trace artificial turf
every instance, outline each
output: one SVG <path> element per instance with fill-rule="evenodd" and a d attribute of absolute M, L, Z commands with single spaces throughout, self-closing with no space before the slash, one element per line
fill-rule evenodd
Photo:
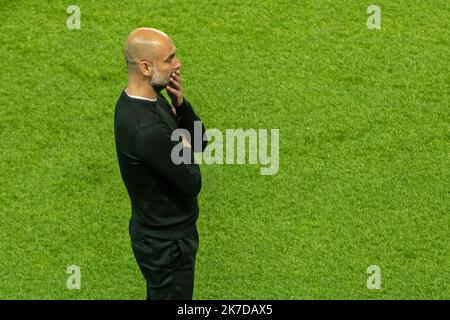
<path fill-rule="evenodd" d="M 144 26 L 159 28 L 172 36 L 181 60 L 185 95 L 209 129 L 280 129 L 279 172 L 272 176 L 260 175 L 260 165 L 201 165 L 203 185 L 199 198 L 200 214 L 198 223 L 199 241 L 194 299 L 450 299 L 449 204 L 449 39 L 450 3 L 446 0 L 422 1 L 375 1 L 382 11 L 381 30 L 369 30 L 366 25 L 368 1 L 229 1 L 62 1 L 2 1 L 0 12 L 0 142 L 0 299 L 144 299 L 144 282 L 129 245 L 128 224 L 131 206 L 118 169 L 113 132 L 114 105 L 127 80 L 122 44 L 131 30 Z M 78 4 L 81 10 L 81 30 L 66 29 L 67 9 L 69 4 Z M 81 271 L 81 290 L 67 289 L 67 266 L 78 265 Z M 369 290 L 366 285 L 369 265 L 381 267 L 381 290 Z"/>

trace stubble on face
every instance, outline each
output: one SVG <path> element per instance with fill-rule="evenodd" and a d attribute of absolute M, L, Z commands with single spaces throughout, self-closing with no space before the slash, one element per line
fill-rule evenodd
<path fill-rule="evenodd" d="M 156 92 L 159 92 L 166 87 L 169 83 L 169 79 L 166 79 L 166 78 L 158 69 L 156 65 L 156 63 L 154 63 L 154 72 L 150 81 L 150 84 Z"/>

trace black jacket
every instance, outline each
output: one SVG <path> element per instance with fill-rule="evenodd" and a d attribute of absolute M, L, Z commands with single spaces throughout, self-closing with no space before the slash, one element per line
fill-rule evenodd
<path fill-rule="evenodd" d="M 114 121 L 114 129 L 116 149 L 121 175 L 131 201 L 132 218 L 141 232 L 152 237 L 164 239 L 176 239 L 194 230 L 199 211 L 197 197 L 202 186 L 200 168 L 195 162 L 192 150 L 184 147 L 183 152 L 188 152 L 191 159 L 191 164 L 173 164 L 171 157 L 172 148 L 180 142 L 171 141 L 172 131 L 178 128 L 183 128 L 189 131 L 192 139 L 194 139 L 194 121 L 200 121 L 199 117 L 195 114 L 189 102 L 185 98 L 182 105 L 176 107 L 176 117 L 171 109 L 169 102 L 159 93 L 156 102 L 132 98 L 122 91 L 115 108 Z M 195 145 L 190 141 L 195 151 L 203 151 L 206 146 L 207 142 L 202 140 L 201 146 Z M 202 123 L 202 137 L 206 131 Z"/>

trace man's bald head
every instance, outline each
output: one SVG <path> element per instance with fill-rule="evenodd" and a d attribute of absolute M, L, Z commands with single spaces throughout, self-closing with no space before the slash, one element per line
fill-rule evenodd
<path fill-rule="evenodd" d="M 175 72 L 179 73 L 182 64 L 176 55 L 176 48 L 170 38 L 162 31 L 152 28 L 139 28 L 130 33 L 126 41 L 124 49 L 124 54 L 128 70 L 128 86 L 134 87 L 141 86 L 145 87 L 149 85 L 158 92 L 169 85 L 171 75 Z"/>
<path fill-rule="evenodd" d="M 130 33 L 126 41 L 124 49 L 124 54 L 129 73 L 134 73 L 139 71 L 139 64 L 143 59 L 153 64 L 156 59 L 160 58 L 161 54 L 169 47 L 173 46 L 172 40 L 162 31 L 152 28 L 138 28 Z"/>

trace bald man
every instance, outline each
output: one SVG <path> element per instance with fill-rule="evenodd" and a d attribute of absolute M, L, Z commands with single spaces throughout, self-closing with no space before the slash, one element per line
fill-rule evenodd
<path fill-rule="evenodd" d="M 192 299 L 193 294 L 195 263 L 199 239 L 196 224 L 199 212 L 197 197 L 201 188 L 201 177 L 200 170 L 194 158 L 194 151 L 202 152 L 206 146 L 207 141 L 191 141 L 187 134 L 178 141 L 172 141 L 172 132 L 180 128 L 188 130 L 190 137 L 194 137 L 194 122 L 200 120 L 193 110 L 192 105 L 184 98 L 180 70 L 182 65 L 176 54 L 176 48 L 170 38 L 164 32 L 150 28 L 140 28 L 133 31 L 127 38 L 124 49 L 124 54 L 128 72 L 128 83 L 126 88 L 122 91 L 115 107 L 114 126 L 116 149 L 121 175 L 131 202 L 131 216 L 129 227 L 132 249 L 138 265 L 146 281 L 147 299 Z M 172 151 L 177 144 L 182 145 L 183 159 L 187 153 L 189 160 L 176 165 L 171 158 Z M 160 93 L 164 88 L 172 104 Z M 206 130 L 202 124 L 202 137 Z"/>

